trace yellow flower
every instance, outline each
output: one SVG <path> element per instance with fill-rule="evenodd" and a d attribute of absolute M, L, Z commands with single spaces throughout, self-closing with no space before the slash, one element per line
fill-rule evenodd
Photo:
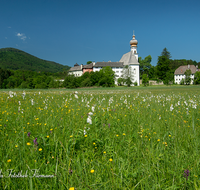
<path fill-rule="evenodd" d="M 46 137 L 49 138 L 49 136 Z"/>
<path fill-rule="evenodd" d="M 71 134 L 70 138 L 74 137 L 72 136 Z"/>
<path fill-rule="evenodd" d="M 124 136 L 127 134 L 123 133 Z"/>
<path fill-rule="evenodd" d="M 156 141 L 160 141 L 160 139 L 159 139 Z"/>
<path fill-rule="evenodd" d="M 93 169 L 89 172 L 94 173 L 94 169 Z"/>
<path fill-rule="evenodd" d="M 117 133 L 116 137 L 120 136 L 118 135 Z"/>
<path fill-rule="evenodd" d="M 52 156 L 52 159 L 54 159 L 54 156 Z"/>
<path fill-rule="evenodd" d="M 171 137 L 171 135 L 168 136 Z"/>
<path fill-rule="evenodd" d="M 105 154 L 106 154 L 106 151 L 102 152 Z"/>
<path fill-rule="evenodd" d="M 75 190 L 75 188 L 74 187 L 70 187 L 69 190 Z"/>
<path fill-rule="evenodd" d="M 87 137 L 87 135 L 84 136 Z"/>
<path fill-rule="evenodd" d="M 42 148 L 39 148 L 39 151 L 42 151 Z"/>
<path fill-rule="evenodd" d="M 31 145 L 28 141 L 27 145 Z"/>
<path fill-rule="evenodd" d="M 8 160 L 7 161 L 7 162 L 11 162 L 11 159 L 10 159 Z"/>
<path fill-rule="evenodd" d="M 111 158 L 108 160 L 111 162 L 114 160 Z"/>
<path fill-rule="evenodd" d="M 53 129 L 50 129 L 51 132 Z"/>
<path fill-rule="evenodd" d="M 19 145 L 15 145 L 16 149 L 18 146 Z"/>
<path fill-rule="evenodd" d="M 97 143 L 93 142 L 93 146 L 94 145 Z"/>

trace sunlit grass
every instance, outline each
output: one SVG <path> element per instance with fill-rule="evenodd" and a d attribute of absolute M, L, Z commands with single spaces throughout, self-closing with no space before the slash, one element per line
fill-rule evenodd
<path fill-rule="evenodd" d="M 198 139 L 200 135 L 199 106 L 200 98 L 199 87 L 171 87 L 123 88 L 66 90 L 48 90 L 0 91 L 0 132 L 1 140 L 0 153 L 1 189 L 69 189 L 73 187 L 77 189 L 181 189 L 198 189 L 200 185 L 199 178 L 199 157 L 200 143 Z M 183 175 L 185 170 L 189 170 L 188 176 Z M 89 117 L 92 124 L 87 123 Z M 24 178 L 20 177 L 19 172 Z"/>

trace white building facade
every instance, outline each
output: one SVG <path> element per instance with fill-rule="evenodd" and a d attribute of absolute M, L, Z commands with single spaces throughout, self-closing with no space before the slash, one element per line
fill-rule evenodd
<path fill-rule="evenodd" d="M 138 86 L 140 85 L 139 66 L 138 58 L 137 47 L 138 42 L 135 38 L 135 35 L 133 34 L 131 42 L 130 40 L 131 51 L 123 55 L 119 62 L 110 62 L 112 61 L 106 62 L 93 62 L 93 72 L 100 71 L 103 67 L 110 66 L 115 73 L 115 84 L 117 84 L 118 77 L 119 78 L 124 78 L 124 68 L 127 67 L 130 71 L 131 75 L 131 79 L 132 83 L 134 83 L 136 82 Z M 70 68 L 69 73 L 72 74 L 73 74 L 78 77 L 79 75 L 80 77 L 83 73 L 83 71 L 82 71 L 84 66 L 76 64 L 74 67 Z"/>
<path fill-rule="evenodd" d="M 174 81 L 176 84 L 180 84 L 183 79 L 185 82 L 185 74 L 184 74 L 186 70 L 191 70 L 191 74 L 190 76 L 191 80 L 191 84 L 193 84 L 194 80 L 194 75 L 198 70 L 199 72 L 198 66 L 195 67 L 195 65 L 183 65 L 185 66 L 181 66 L 175 70 L 174 77 Z"/>

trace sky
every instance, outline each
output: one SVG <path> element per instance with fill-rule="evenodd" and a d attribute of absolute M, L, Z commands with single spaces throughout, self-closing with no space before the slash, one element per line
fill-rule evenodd
<path fill-rule="evenodd" d="M 1 0 L 0 11 L 0 48 L 5 48 L 9 47 L 16 48 L 42 59 L 51 61 L 72 67 L 75 63 L 81 64 L 85 64 L 89 61 L 101 62 L 102 61 L 119 61 L 124 53 L 130 52 L 130 42 L 134 30 L 135 37 L 138 41 L 138 55 L 143 59 L 150 54 L 152 58 L 151 64 L 155 66 L 158 58 L 161 54 L 162 50 L 166 47 L 171 54 L 171 59 L 191 59 L 200 62 L 200 0 L 108 0 L 18 0 Z"/>

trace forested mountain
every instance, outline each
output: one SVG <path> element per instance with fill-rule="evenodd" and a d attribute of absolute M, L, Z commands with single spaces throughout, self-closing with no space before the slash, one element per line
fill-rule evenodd
<path fill-rule="evenodd" d="M 39 72 L 51 72 L 53 73 L 65 71 L 69 69 L 71 67 L 67 66 L 66 66 L 50 61 L 43 60 L 27 53 L 18 49 L 12 48 L 3 48 L 1 49 L 0 50 L 0 68 L 4 69 L 17 70 L 27 70 Z"/>

